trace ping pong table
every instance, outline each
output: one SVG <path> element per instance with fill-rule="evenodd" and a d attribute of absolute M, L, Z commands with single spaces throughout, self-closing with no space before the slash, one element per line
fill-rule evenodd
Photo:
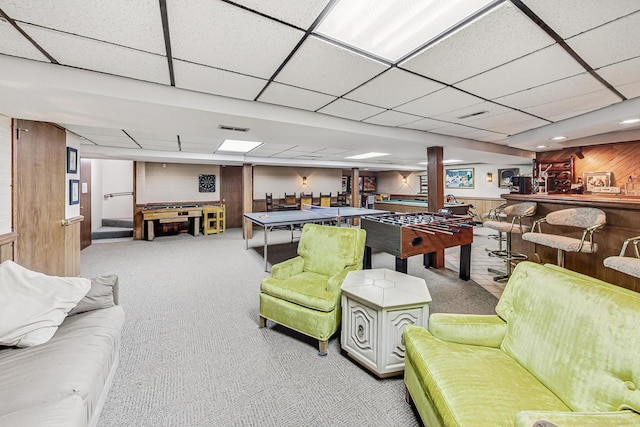
<path fill-rule="evenodd" d="M 247 226 L 249 221 L 259 226 L 263 227 L 264 239 L 263 254 L 265 265 L 265 271 L 269 271 L 267 258 L 268 246 L 268 234 L 274 227 L 287 226 L 309 223 L 323 223 L 333 221 L 337 221 L 339 226 L 342 219 L 348 221 L 354 218 L 359 218 L 365 216 L 374 216 L 391 213 L 388 211 L 353 207 L 346 206 L 342 207 L 321 207 L 309 205 L 304 205 L 302 210 L 275 211 L 246 213 L 243 214 L 245 235 L 244 236 L 246 249 L 249 249 L 249 240 L 246 234 Z"/>

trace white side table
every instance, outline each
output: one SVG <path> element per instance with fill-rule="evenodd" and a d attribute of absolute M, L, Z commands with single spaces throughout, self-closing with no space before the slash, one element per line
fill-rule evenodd
<path fill-rule="evenodd" d="M 402 337 L 404 326 L 408 324 L 427 326 L 429 313 L 427 308 L 431 298 L 424 279 L 387 269 L 349 271 L 342 285 L 342 316 L 341 347 L 348 355 L 381 378 L 401 374 L 404 370 L 405 347 Z"/>

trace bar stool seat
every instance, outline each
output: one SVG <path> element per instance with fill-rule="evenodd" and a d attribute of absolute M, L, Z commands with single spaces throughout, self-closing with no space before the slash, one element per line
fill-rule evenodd
<path fill-rule="evenodd" d="M 611 256 L 604 259 L 604 265 L 609 268 L 611 268 L 632 276 L 640 278 L 640 254 L 638 248 L 638 243 L 640 243 L 640 235 L 626 240 L 624 242 L 619 256 Z M 626 249 L 629 243 L 633 243 L 635 255 L 635 257 L 625 256 Z"/>
<path fill-rule="evenodd" d="M 557 249 L 557 265 L 564 267 L 565 252 L 586 253 L 595 253 L 598 248 L 597 244 L 593 242 L 593 233 L 597 230 L 603 227 L 606 223 L 606 214 L 602 210 L 594 208 L 570 208 L 549 213 L 546 217 L 535 221 L 532 232 L 526 233 L 522 236 L 523 240 Z M 541 226 L 544 222 L 552 225 L 573 227 L 584 229 L 581 238 L 576 238 L 558 234 L 542 233 Z"/>
<path fill-rule="evenodd" d="M 490 255 L 497 256 L 504 259 L 506 263 L 506 272 L 490 269 L 489 271 L 499 275 L 493 278 L 495 281 L 508 279 L 512 270 L 512 262 L 527 259 L 526 255 L 513 252 L 511 243 L 512 233 L 523 234 L 529 231 L 530 227 L 522 224 L 522 219 L 533 216 L 536 212 L 537 208 L 537 203 L 533 202 L 524 202 L 504 207 L 501 211 L 500 216 L 496 216 L 497 220 L 484 222 L 483 226 L 498 231 L 500 245 L 499 250 L 490 252 Z M 503 252 L 501 243 L 503 232 L 506 236 L 506 250 Z M 510 215 L 512 218 L 511 222 L 501 221 L 500 218 L 508 218 Z"/>

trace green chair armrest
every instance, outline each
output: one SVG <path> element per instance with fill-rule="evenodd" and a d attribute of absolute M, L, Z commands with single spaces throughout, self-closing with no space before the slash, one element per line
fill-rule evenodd
<path fill-rule="evenodd" d="M 334 295 L 340 292 L 342 284 L 348 272 L 358 270 L 360 269 L 359 266 L 348 266 L 343 270 L 336 274 L 330 277 L 327 282 L 327 286 L 326 290 Z"/>
<path fill-rule="evenodd" d="M 559 427 L 582 427 L 623 426 L 628 427 L 640 425 L 640 414 L 629 410 L 612 412 L 564 412 L 542 411 L 522 411 L 517 414 L 514 427 L 531 427 L 538 421 L 543 420 Z"/>
<path fill-rule="evenodd" d="M 304 260 L 301 256 L 297 256 L 272 266 L 271 277 L 275 279 L 286 279 L 295 275 L 299 274 L 303 272 L 304 264 Z"/>
<path fill-rule="evenodd" d="M 430 333 L 435 337 L 443 341 L 453 342 L 463 344 L 499 348 L 506 332 L 506 322 L 496 315 L 479 315 L 461 314 L 435 313 L 430 316 L 428 327 Z"/>

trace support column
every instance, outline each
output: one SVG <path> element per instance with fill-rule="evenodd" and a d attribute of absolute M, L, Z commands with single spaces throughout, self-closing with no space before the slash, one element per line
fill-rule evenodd
<path fill-rule="evenodd" d="M 358 168 L 352 168 L 351 173 L 351 207 L 360 207 L 359 177 L 360 177 Z M 360 225 L 360 218 L 353 218 L 351 223 L 355 226 Z"/>
<path fill-rule="evenodd" d="M 242 178 L 243 194 L 243 213 L 248 213 L 253 212 L 253 168 L 252 164 L 243 164 Z M 252 239 L 252 227 L 253 223 L 249 221 L 243 221 L 243 235 L 248 239 Z"/>
<path fill-rule="evenodd" d="M 428 187 L 428 211 L 435 212 L 444 207 L 444 181 L 443 154 L 443 147 L 427 147 L 427 165 Z M 444 249 L 435 252 L 431 254 L 429 263 L 431 267 L 440 268 L 444 268 L 445 264 L 444 255 Z"/>

